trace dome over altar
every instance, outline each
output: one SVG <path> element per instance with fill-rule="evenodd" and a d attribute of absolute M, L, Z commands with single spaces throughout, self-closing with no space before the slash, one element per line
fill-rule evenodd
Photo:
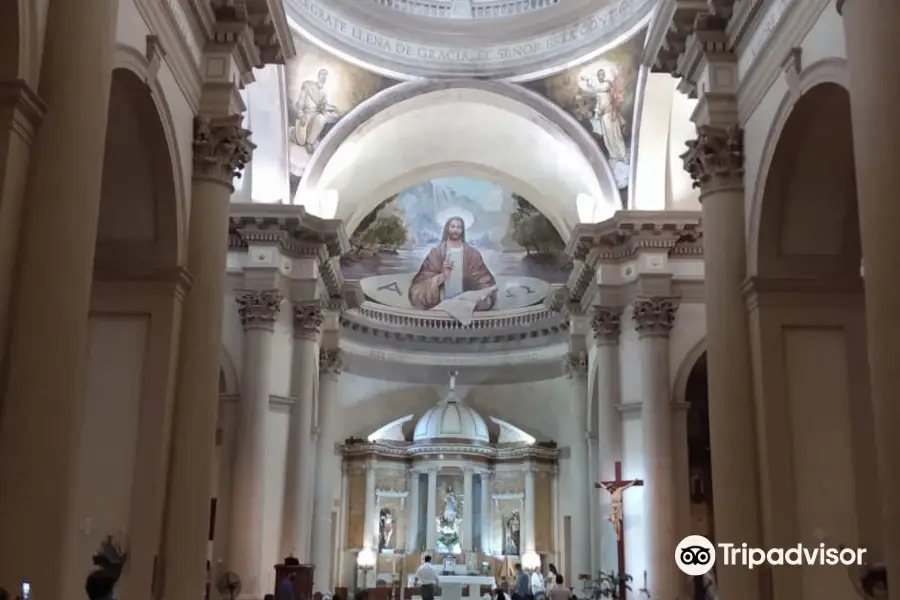
<path fill-rule="evenodd" d="M 476 411 L 459 401 L 455 394 L 455 390 L 451 389 L 446 398 L 425 413 L 419 420 L 416 425 L 413 436 L 413 442 L 432 440 L 456 440 L 468 442 L 477 442 L 490 443 L 490 438 L 487 423 Z"/>

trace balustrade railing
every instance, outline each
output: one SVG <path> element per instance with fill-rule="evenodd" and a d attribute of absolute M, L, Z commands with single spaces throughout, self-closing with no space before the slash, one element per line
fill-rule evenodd
<path fill-rule="evenodd" d="M 370 0 L 378 5 L 407 13 L 421 16 L 445 18 L 494 18 L 514 16 L 547 8 L 558 4 L 561 0 L 440 0 Z"/>

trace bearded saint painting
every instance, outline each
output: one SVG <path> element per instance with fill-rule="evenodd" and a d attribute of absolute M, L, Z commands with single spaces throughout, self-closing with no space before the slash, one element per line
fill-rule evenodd
<path fill-rule="evenodd" d="M 487 267 L 480 252 L 465 240 L 465 221 L 460 217 L 451 217 L 445 223 L 440 244 L 430 249 L 418 272 L 412 280 L 408 294 L 411 305 L 417 309 L 430 310 L 445 300 L 454 298 L 465 292 L 485 290 L 496 286 L 495 277 Z M 475 311 L 487 311 L 493 308 L 496 298 L 496 293 L 491 293 L 475 304 Z"/>

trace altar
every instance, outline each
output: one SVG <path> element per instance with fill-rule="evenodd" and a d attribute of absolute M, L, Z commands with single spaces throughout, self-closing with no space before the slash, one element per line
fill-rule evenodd
<path fill-rule="evenodd" d="M 461 600 L 463 586 L 469 586 L 469 593 L 467 597 L 473 599 L 481 597 L 479 591 L 482 585 L 490 585 L 492 589 L 496 587 L 495 577 L 485 576 L 453 575 L 447 575 L 445 576 L 439 576 L 439 585 L 441 592 L 441 600 Z"/>

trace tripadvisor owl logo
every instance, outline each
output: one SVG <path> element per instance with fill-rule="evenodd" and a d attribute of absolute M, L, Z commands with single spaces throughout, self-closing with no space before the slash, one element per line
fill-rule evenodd
<path fill-rule="evenodd" d="M 716 549 L 713 543 L 705 537 L 697 535 L 693 535 L 683 538 L 676 548 L 675 555 L 676 566 L 684 573 L 690 576 L 702 576 L 712 569 L 716 561 Z"/>

